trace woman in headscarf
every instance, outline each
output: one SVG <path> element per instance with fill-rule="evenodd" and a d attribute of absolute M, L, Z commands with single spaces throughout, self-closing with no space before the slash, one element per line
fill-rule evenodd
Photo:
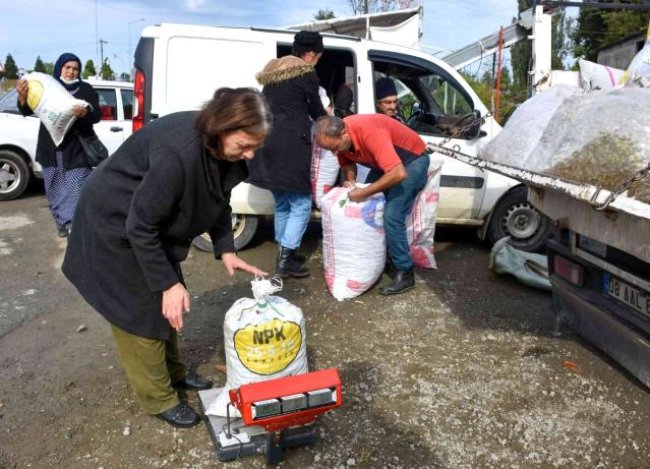
<path fill-rule="evenodd" d="M 89 107 L 75 106 L 74 111 L 77 119 L 59 146 L 55 145 L 49 133 L 41 122 L 36 152 L 36 161 L 42 165 L 45 189 L 49 207 L 57 227 L 58 237 L 67 237 L 70 231 L 77 202 L 85 180 L 92 170 L 77 135 L 89 136 L 94 134 L 93 125 L 101 120 L 97 93 L 91 85 L 80 78 L 81 61 L 75 54 L 65 53 L 59 57 L 54 66 L 53 75 L 73 97 L 89 102 Z M 18 106 L 23 115 L 31 115 L 32 111 L 27 104 L 27 80 L 19 80 L 17 84 Z"/>

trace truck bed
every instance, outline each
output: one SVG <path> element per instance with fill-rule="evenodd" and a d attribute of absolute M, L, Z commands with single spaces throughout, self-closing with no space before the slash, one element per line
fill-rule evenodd
<path fill-rule="evenodd" d="M 650 264 L 650 204 L 620 194 L 602 210 L 597 209 L 605 204 L 611 192 L 592 185 L 579 183 L 477 158 L 437 146 L 432 146 L 434 151 L 443 153 L 468 164 L 504 175 L 522 182 L 529 187 L 529 201 L 540 211 L 563 227 L 567 228 L 625 252 Z"/>

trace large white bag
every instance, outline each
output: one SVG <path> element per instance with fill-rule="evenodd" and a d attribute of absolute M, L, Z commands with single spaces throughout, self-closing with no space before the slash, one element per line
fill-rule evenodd
<path fill-rule="evenodd" d="M 335 187 L 322 198 L 323 253 L 326 283 L 331 294 L 339 301 L 356 297 L 369 289 L 380 277 L 385 267 L 386 253 L 385 235 L 383 225 L 383 214 L 385 199 L 383 193 L 378 193 L 359 203 L 350 201 L 348 195 L 351 189 L 342 187 Z"/>
<path fill-rule="evenodd" d="M 49 75 L 38 72 L 32 72 L 24 77 L 28 82 L 27 104 L 34 113 L 41 121 L 51 136 L 53 141 L 56 146 L 60 145 L 68 131 L 77 119 L 72 110 L 76 106 L 86 107 L 90 104 L 85 101 L 74 98 L 56 79 Z"/>
<path fill-rule="evenodd" d="M 308 371 L 306 346 L 306 334 L 304 318 L 301 309 L 283 298 L 270 295 L 282 289 L 268 280 L 256 280 L 251 282 L 254 298 L 242 298 L 236 301 L 225 315 L 224 326 L 224 343 L 227 373 L 227 382 L 222 391 L 208 407 L 206 413 L 225 417 L 227 406 L 230 401 L 229 390 L 251 383 L 305 373 Z M 230 414 L 237 417 L 239 413 L 232 407 Z"/>
<path fill-rule="evenodd" d="M 442 164 L 444 160 L 441 156 L 431 153 L 427 176 L 428 180 L 425 186 L 415 199 L 411 213 L 406 218 L 407 239 L 409 244 L 409 249 L 415 265 L 422 268 L 436 269 L 437 267 L 434 255 L 434 241 L 435 225 L 439 196 Z"/>
<path fill-rule="evenodd" d="M 582 59 L 578 60 L 580 71 L 580 82 L 583 90 L 586 92 L 597 90 L 610 90 L 617 86 L 621 81 L 625 72 L 624 70 L 614 68 Z"/>
<path fill-rule="evenodd" d="M 650 24 L 649 24 L 646 36 L 646 41 L 644 46 L 635 56 L 625 72 L 621 81 L 627 86 L 631 86 L 650 87 Z"/>
<path fill-rule="evenodd" d="M 531 169 L 529 165 L 529 160 L 540 142 L 559 107 L 570 97 L 582 93 L 581 88 L 565 85 L 558 85 L 544 92 L 535 95 L 521 104 L 514 112 L 500 133 L 486 145 L 479 148 L 479 158 L 521 168 Z"/>
<path fill-rule="evenodd" d="M 340 170 L 338 159 L 331 151 L 324 149 L 317 145 L 315 139 L 313 139 L 312 148 L 311 173 L 311 180 L 312 200 L 320 210 L 322 198 L 336 184 Z"/>

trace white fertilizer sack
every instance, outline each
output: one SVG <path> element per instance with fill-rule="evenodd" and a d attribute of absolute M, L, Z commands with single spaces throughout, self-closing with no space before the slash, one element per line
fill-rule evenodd
<path fill-rule="evenodd" d="M 224 326 L 224 343 L 227 373 L 227 381 L 223 390 L 207 408 L 206 413 L 219 416 L 226 416 L 226 408 L 230 401 L 229 390 L 234 389 L 246 384 L 305 373 L 308 371 L 307 360 L 305 323 L 302 310 L 285 299 L 271 294 L 282 289 L 269 280 L 262 279 L 251 282 L 254 298 L 241 298 L 235 302 L 225 315 Z M 232 408 L 230 414 L 238 418 L 238 411 Z"/>
<path fill-rule="evenodd" d="M 56 79 L 49 75 L 37 72 L 32 72 L 24 77 L 28 82 L 27 104 L 41 121 L 51 136 L 53 141 L 56 146 L 60 145 L 68 131 L 77 119 L 72 109 L 76 106 L 88 107 L 88 102 L 74 98 Z"/>

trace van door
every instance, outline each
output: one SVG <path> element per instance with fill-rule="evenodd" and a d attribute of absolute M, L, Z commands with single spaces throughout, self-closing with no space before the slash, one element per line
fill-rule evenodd
<path fill-rule="evenodd" d="M 373 78 L 375 83 L 380 77 L 389 77 L 395 82 L 398 93 L 399 109 L 405 124 L 417 132 L 425 142 L 439 143 L 448 137 L 445 122 L 454 118 L 470 114 L 476 107 L 472 98 L 461 83 L 445 70 L 426 60 L 416 57 L 388 51 L 370 50 L 368 55 L 373 67 Z M 441 190 L 437 219 L 443 223 L 454 223 L 467 224 L 478 216 L 485 191 L 487 173 L 477 168 L 445 156 L 445 161 L 442 169 Z M 478 139 L 461 138 L 453 138 L 445 145 L 449 147 L 458 147 L 462 152 L 475 155 Z"/>
<path fill-rule="evenodd" d="M 94 125 L 94 129 L 99 138 L 107 148 L 110 154 L 114 153 L 117 148 L 122 144 L 124 139 L 125 128 L 128 124 L 128 129 L 125 129 L 130 133 L 130 123 L 125 125 L 122 104 L 122 97 L 119 93 L 119 89 L 113 86 L 105 86 L 94 84 L 93 85 L 98 94 L 100 109 L 100 122 Z"/>

